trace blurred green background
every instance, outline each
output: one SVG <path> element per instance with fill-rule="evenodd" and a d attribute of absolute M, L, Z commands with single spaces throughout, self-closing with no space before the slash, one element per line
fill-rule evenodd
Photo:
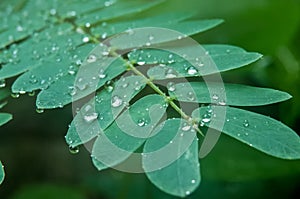
<path fill-rule="evenodd" d="M 64 136 L 72 119 L 71 106 L 67 106 L 63 109 L 47 111 L 41 114 L 35 113 L 35 97 L 23 96 L 18 99 L 10 99 L 4 111 L 13 113 L 15 119 L 1 128 L 0 151 L 0 158 L 5 165 L 6 173 L 6 178 L 0 189 L 0 198 L 17 199 L 75 199 L 126 198 L 130 199 L 139 198 L 173 198 L 154 187 L 143 174 L 127 174 L 112 170 L 98 172 L 93 166 L 87 151 L 82 147 L 79 154 L 73 155 L 69 152 L 67 145 L 64 141 Z M 219 43 L 236 45 L 246 49 L 264 54 L 263 59 L 256 63 L 238 70 L 227 72 L 223 74 L 224 81 L 277 89 L 286 91 L 293 95 L 293 99 L 283 103 L 268 106 L 251 108 L 251 110 L 273 117 L 285 123 L 299 133 L 300 129 L 300 96 L 300 1 L 294 0 L 245 0 L 241 1 L 229 0 L 174 0 L 170 0 L 150 12 L 153 16 L 157 12 L 171 12 L 175 10 L 186 12 L 196 12 L 199 18 L 223 18 L 226 22 L 218 27 L 205 33 L 193 36 L 199 43 Z M 226 136 L 222 136 L 218 144 L 208 156 L 201 160 L 202 183 L 197 191 L 187 198 L 300 198 L 300 161 L 289 161 L 273 158 L 256 151 Z"/>

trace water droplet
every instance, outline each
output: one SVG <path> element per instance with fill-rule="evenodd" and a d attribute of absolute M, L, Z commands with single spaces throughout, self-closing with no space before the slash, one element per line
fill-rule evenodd
<path fill-rule="evenodd" d="M 146 62 L 144 61 L 138 61 L 137 64 L 141 66 L 144 65 L 145 65 Z"/>
<path fill-rule="evenodd" d="M 107 37 L 107 33 L 105 31 L 101 36 L 102 39 L 106 39 Z"/>
<path fill-rule="evenodd" d="M 3 79 L 1 80 L 0 81 L 0 88 L 4 88 L 6 85 L 6 83 L 4 79 Z"/>
<path fill-rule="evenodd" d="M 168 78 L 176 78 L 177 76 L 177 72 L 171 68 L 170 68 L 166 70 L 165 77 Z"/>
<path fill-rule="evenodd" d="M 19 24 L 16 28 L 16 30 L 19 32 L 21 32 L 25 29 L 21 26 Z"/>
<path fill-rule="evenodd" d="M 92 54 L 88 56 L 87 61 L 88 63 L 92 63 L 96 61 L 97 59 L 97 57 L 93 54 Z"/>
<path fill-rule="evenodd" d="M 75 154 L 79 153 L 79 147 L 78 146 L 74 147 L 71 147 L 70 145 L 69 150 L 71 154 Z"/>
<path fill-rule="evenodd" d="M 190 195 L 190 191 L 186 191 L 185 193 L 186 195 Z"/>
<path fill-rule="evenodd" d="M 98 113 L 92 112 L 94 113 L 89 113 L 84 115 L 84 117 L 83 117 L 86 122 L 89 123 L 93 122 L 94 121 L 98 118 Z"/>
<path fill-rule="evenodd" d="M 37 107 L 36 111 L 38 114 L 39 112 L 39 114 L 44 112 L 44 109 L 38 109 Z"/>
<path fill-rule="evenodd" d="M 194 75 L 198 73 L 197 69 L 192 66 L 187 69 L 187 73 L 190 75 Z"/>
<path fill-rule="evenodd" d="M 53 16 L 56 15 L 57 12 L 56 9 L 52 8 L 54 9 L 50 9 L 49 13 L 51 13 L 49 14 Z"/>
<path fill-rule="evenodd" d="M 137 124 L 138 124 L 139 127 L 143 127 L 143 126 L 147 125 L 147 123 L 145 119 L 143 118 L 144 119 L 139 119 Z"/>
<path fill-rule="evenodd" d="M 195 99 L 195 97 L 194 92 L 190 91 L 187 93 L 187 97 L 190 101 L 194 101 Z"/>
<path fill-rule="evenodd" d="M 236 135 L 239 137 L 242 135 L 239 133 Z"/>
<path fill-rule="evenodd" d="M 227 105 L 226 104 L 225 100 L 221 100 L 217 103 L 220 105 L 223 106 Z"/>
<path fill-rule="evenodd" d="M 18 93 L 12 93 L 11 96 L 13 98 L 17 98 L 21 95 Z"/>
<path fill-rule="evenodd" d="M 84 82 L 84 79 L 80 77 L 79 79 L 78 77 L 77 84 L 76 85 L 79 90 L 83 90 L 87 88 L 87 84 L 88 83 Z"/>
<path fill-rule="evenodd" d="M 196 180 L 192 179 L 194 180 L 191 180 L 191 183 L 194 184 L 196 183 Z"/>
<path fill-rule="evenodd" d="M 73 96 L 77 94 L 77 90 L 76 87 L 69 87 L 69 93 L 72 97 Z"/>
<path fill-rule="evenodd" d="M 248 127 L 249 125 L 249 121 L 248 120 L 244 120 L 243 125 L 244 127 Z"/>
<path fill-rule="evenodd" d="M 122 86 L 122 88 L 124 88 L 128 87 L 129 83 L 124 83 Z"/>
<path fill-rule="evenodd" d="M 167 85 L 167 89 L 172 92 L 176 90 L 175 83 L 173 82 L 168 82 Z"/>
<path fill-rule="evenodd" d="M 184 123 L 182 129 L 181 127 L 182 131 L 187 131 L 191 130 L 191 126 L 187 123 Z"/>
<path fill-rule="evenodd" d="M 28 96 L 32 97 L 35 96 L 35 91 L 32 91 L 28 93 Z"/>
<path fill-rule="evenodd" d="M 204 114 L 202 117 L 202 118 L 201 122 L 206 123 L 207 123 L 211 121 L 211 116 L 208 114 Z"/>
<path fill-rule="evenodd" d="M 91 26 L 91 25 L 88 21 L 85 25 L 86 28 L 90 28 Z"/>
<path fill-rule="evenodd" d="M 219 98 L 217 94 L 213 94 L 212 97 L 213 100 L 218 100 Z"/>
<path fill-rule="evenodd" d="M 100 69 L 99 72 L 98 76 L 100 79 L 104 79 L 106 76 L 106 74 L 104 74 L 104 70 L 102 69 Z"/>
<path fill-rule="evenodd" d="M 107 81 L 105 84 L 105 88 L 107 91 L 108 92 L 112 92 L 114 88 L 112 81 Z"/>
<path fill-rule="evenodd" d="M 118 96 L 116 95 L 112 97 L 111 103 L 112 107 L 118 107 L 122 105 L 123 104 L 123 100 Z"/>
<path fill-rule="evenodd" d="M 86 43 L 90 41 L 89 37 L 85 37 L 81 40 L 85 43 Z"/>

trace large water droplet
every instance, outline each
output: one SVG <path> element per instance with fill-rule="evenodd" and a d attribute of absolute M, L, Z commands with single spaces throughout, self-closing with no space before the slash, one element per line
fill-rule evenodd
<path fill-rule="evenodd" d="M 168 82 L 167 85 L 167 89 L 172 92 L 176 90 L 175 83 L 173 82 Z"/>
<path fill-rule="evenodd" d="M 194 75 L 198 73 L 197 69 L 192 66 L 187 69 L 187 73 L 190 75 Z"/>
<path fill-rule="evenodd" d="M 39 112 L 39 114 L 44 112 L 44 109 L 38 109 L 37 107 L 36 111 L 38 114 Z"/>
<path fill-rule="evenodd" d="M 195 99 L 195 97 L 194 92 L 190 91 L 187 93 L 187 97 L 190 101 L 194 101 Z"/>
<path fill-rule="evenodd" d="M 92 113 L 86 114 L 84 116 L 84 120 L 88 123 L 90 123 L 94 121 L 98 118 L 98 113 L 94 113 L 96 112 Z"/>
<path fill-rule="evenodd" d="M 88 63 L 92 63 L 96 61 L 97 59 L 96 55 L 92 54 L 88 56 L 87 61 Z"/>
<path fill-rule="evenodd" d="M 187 124 L 189 123 L 184 123 L 181 129 L 183 131 L 187 131 L 191 130 L 191 125 Z"/>
<path fill-rule="evenodd" d="M 6 86 L 6 83 L 4 79 L 3 79 L 1 80 L 0 81 L 0 88 L 2 88 Z"/>
<path fill-rule="evenodd" d="M 71 154 L 75 154 L 79 153 L 79 147 L 78 146 L 74 147 L 71 147 L 70 145 L 69 150 Z"/>
<path fill-rule="evenodd" d="M 118 107 L 122 105 L 123 104 L 123 100 L 118 96 L 116 95 L 112 97 L 111 103 L 112 107 Z"/>
<path fill-rule="evenodd" d="M 178 74 L 177 73 L 174 69 L 170 68 L 166 70 L 165 75 L 166 78 L 176 78 Z"/>

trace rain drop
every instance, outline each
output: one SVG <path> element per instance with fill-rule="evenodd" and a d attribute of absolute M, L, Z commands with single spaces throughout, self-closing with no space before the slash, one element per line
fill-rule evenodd
<path fill-rule="evenodd" d="M 106 74 L 104 74 L 104 70 L 102 69 L 100 69 L 99 72 L 98 76 L 100 79 L 104 79 L 106 76 Z"/>
<path fill-rule="evenodd" d="M 138 126 L 141 127 L 145 126 L 147 124 L 145 120 L 146 119 L 139 119 L 138 122 Z"/>
<path fill-rule="evenodd" d="M 116 107 L 114 108 L 121 106 L 123 104 L 123 100 L 118 96 L 116 95 L 112 97 L 111 103 L 112 107 Z"/>
<path fill-rule="evenodd" d="M 44 109 L 38 109 L 37 107 L 36 111 L 38 114 L 39 112 L 39 114 L 44 112 Z"/>
<path fill-rule="evenodd" d="M 112 92 L 114 88 L 113 83 L 111 81 L 107 81 L 105 84 L 105 88 L 107 91 L 108 92 Z"/>
<path fill-rule="evenodd" d="M 177 76 L 177 72 L 174 70 L 170 68 L 166 70 L 165 77 L 168 78 L 176 78 Z"/>
<path fill-rule="evenodd" d="M 85 37 L 81 40 L 85 43 L 86 43 L 90 41 L 89 37 Z"/>
<path fill-rule="evenodd" d="M 0 81 L 0 88 L 2 88 L 6 86 L 6 83 L 4 79 L 3 79 L 1 80 Z"/>
<path fill-rule="evenodd" d="M 141 66 L 144 65 L 145 65 L 146 62 L 144 61 L 138 61 L 137 64 Z"/>
<path fill-rule="evenodd" d="M 184 123 L 182 128 L 180 129 L 183 131 L 187 131 L 191 130 L 191 126 L 187 123 Z"/>
<path fill-rule="evenodd" d="M 88 114 L 84 115 L 84 120 L 88 123 L 90 123 L 94 121 L 98 118 L 98 113 L 90 113 L 92 114 Z"/>
<path fill-rule="evenodd" d="M 167 89 L 172 92 L 176 90 L 175 83 L 173 82 L 168 82 L 167 85 Z"/>
<path fill-rule="evenodd" d="M 243 125 L 244 127 L 248 127 L 249 125 L 249 121 L 248 120 L 244 120 Z"/>
<path fill-rule="evenodd" d="M 11 96 L 13 98 L 17 98 L 21 95 L 18 93 L 12 93 Z"/>
<path fill-rule="evenodd" d="M 69 150 L 71 154 L 75 154 L 79 153 L 79 147 L 78 146 L 74 147 L 71 147 L 70 145 Z"/>
<path fill-rule="evenodd" d="M 191 66 L 191 68 L 190 66 L 187 70 L 187 73 L 190 75 L 194 75 L 198 73 L 197 69 Z"/>
<path fill-rule="evenodd" d="M 92 54 L 88 56 L 87 61 L 88 63 L 92 63 L 96 61 L 97 59 L 97 57 L 93 54 Z"/>
<path fill-rule="evenodd" d="M 194 180 L 191 180 L 191 183 L 194 184 L 196 183 L 196 180 L 192 179 Z"/>
<path fill-rule="evenodd" d="M 213 100 L 218 100 L 219 98 L 217 94 L 213 94 L 212 97 Z"/>
<path fill-rule="evenodd" d="M 193 92 L 191 91 L 190 90 L 187 94 L 187 98 L 191 101 L 194 101 L 195 100 L 195 96 Z"/>

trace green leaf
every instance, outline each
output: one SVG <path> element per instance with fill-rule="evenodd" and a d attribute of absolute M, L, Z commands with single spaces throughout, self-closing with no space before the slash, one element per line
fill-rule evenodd
<path fill-rule="evenodd" d="M 4 168 L 0 160 L 0 184 L 3 182 L 5 174 L 4 172 Z"/>
<path fill-rule="evenodd" d="M 225 118 L 218 116 L 218 112 L 214 113 L 211 111 L 213 107 L 202 107 L 202 108 L 194 110 L 192 114 L 194 118 L 198 118 L 200 120 L 204 118 L 209 118 L 206 116 L 210 116 L 210 123 L 204 122 L 206 126 L 208 126 L 224 133 L 252 147 L 265 153 L 279 158 L 286 159 L 300 159 L 300 137 L 291 129 L 282 123 L 276 120 L 266 116 L 240 109 L 231 107 L 226 107 L 226 113 Z M 221 125 L 224 121 L 224 126 L 220 125 L 221 122 Z"/>
<path fill-rule="evenodd" d="M 184 21 L 176 23 L 176 25 L 172 24 L 167 24 L 162 26 L 156 27 L 143 27 L 139 29 L 134 30 L 130 30 L 125 33 L 117 35 L 110 39 L 109 40 L 110 45 L 115 48 L 121 50 L 134 48 L 141 47 L 147 47 L 152 46 L 156 44 L 173 41 L 177 41 L 187 36 L 199 33 L 205 31 L 218 25 L 223 21 L 215 18 L 215 20 L 208 20 L 188 21 Z"/>
<path fill-rule="evenodd" d="M 163 97 L 158 95 L 147 95 L 136 102 L 127 110 L 119 116 L 111 126 L 104 130 L 104 133 L 100 133 L 97 139 L 94 144 L 92 154 L 93 161 L 96 167 L 100 170 L 109 167 L 114 166 L 120 163 L 129 157 L 134 151 L 138 149 L 151 134 L 151 133 L 162 117 L 164 116 L 167 106 Z"/>
<path fill-rule="evenodd" d="M 143 166 L 150 181 L 163 191 L 176 196 L 185 197 L 191 193 L 199 186 L 200 180 L 200 170 L 198 158 L 198 143 L 196 133 L 190 126 L 188 126 L 179 119 L 171 119 L 166 121 L 153 131 L 154 136 L 148 139 L 145 144 L 143 152 Z"/>
<path fill-rule="evenodd" d="M 142 62 L 145 64 L 160 64 L 149 69 L 147 73 L 149 77 L 156 79 L 166 79 L 172 77 L 172 78 L 189 77 L 207 75 L 226 71 L 242 67 L 251 63 L 258 60 L 261 56 L 261 55 L 257 53 L 247 52 L 241 48 L 227 45 L 202 45 L 203 49 L 197 47 L 197 48 L 192 47 L 185 49 L 188 52 L 194 49 L 199 51 L 199 54 L 195 54 L 194 58 L 192 52 L 190 54 L 186 54 L 186 58 L 181 57 L 184 53 L 177 55 L 173 53 L 162 50 L 156 49 L 146 49 L 138 50 L 134 51 L 129 54 L 129 60 L 134 61 Z M 166 75 L 171 72 L 169 71 L 173 71 L 174 75 L 170 76 Z M 178 50 L 174 49 L 170 48 L 170 50 Z"/>
<path fill-rule="evenodd" d="M 184 20 L 193 16 L 195 14 L 187 13 L 175 13 L 171 12 L 173 13 L 167 13 L 157 14 L 150 17 L 149 16 L 141 18 L 128 20 L 119 22 L 120 21 L 113 21 L 102 26 L 97 26 L 91 29 L 92 33 L 98 37 L 101 37 L 101 39 L 105 39 L 107 36 L 112 35 L 126 31 L 130 29 L 138 28 L 151 27 L 163 27 L 167 25 L 171 22 L 173 23 L 178 22 Z M 163 19 L 165 20 L 160 20 Z"/>
<path fill-rule="evenodd" d="M 113 91 L 108 92 L 106 88 L 97 93 L 95 97 L 91 99 L 88 103 L 84 105 L 80 111 L 74 118 L 71 124 L 66 136 L 66 140 L 70 147 L 75 147 L 81 144 L 88 142 L 109 126 L 114 120 L 129 103 L 131 99 L 135 96 L 144 88 L 145 84 L 142 77 L 136 76 L 131 76 L 122 78 L 118 81 L 115 84 Z"/>
<path fill-rule="evenodd" d="M 12 115 L 7 113 L 0 113 L 0 126 L 4 125 L 6 123 L 12 119 Z"/>
<path fill-rule="evenodd" d="M 101 12 L 89 12 L 84 15 L 76 20 L 76 23 L 80 26 L 84 26 L 86 23 L 95 24 L 108 20 L 119 17 L 144 11 L 145 10 L 157 5 L 163 2 L 165 0 L 145 1 L 136 1 L 130 0 L 132 1 L 123 1 L 118 2 L 106 7 L 106 9 L 102 9 Z"/>
<path fill-rule="evenodd" d="M 169 95 L 179 101 L 189 102 L 206 103 L 218 104 L 219 103 L 226 103 L 227 105 L 242 106 L 257 106 L 270 104 L 279 102 L 287 100 L 291 98 L 289 94 L 281 91 L 265 88 L 261 88 L 242 85 L 232 84 L 226 84 L 207 82 L 193 82 L 173 84 L 172 82 L 168 84 L 172 86 L 169 90 Z M 191 97 L 191 93 L 192 93 L 194 97 Z"/>

